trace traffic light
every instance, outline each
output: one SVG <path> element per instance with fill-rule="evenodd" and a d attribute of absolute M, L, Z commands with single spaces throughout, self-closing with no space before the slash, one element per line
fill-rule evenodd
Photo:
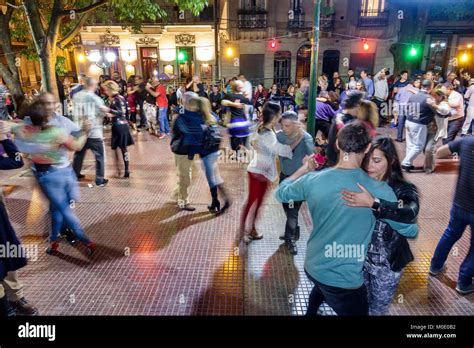
<path fill-rule="evenodd" d="M 185 52 L 181 51 L 179 51 L 178 54 L 178 61 L 181 62 L 186 61 L 187 57 Z"/>
<path fill-rule="evenodd" d="M 415 57 L 417 55 L 417 51 L 414 46 L 412 46 L 410 52 L 410 56 Z"/>

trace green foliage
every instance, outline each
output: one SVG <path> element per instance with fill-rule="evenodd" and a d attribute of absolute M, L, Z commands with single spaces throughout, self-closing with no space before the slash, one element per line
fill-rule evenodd
<path fill-rule="evenodd" d="M 57 56 L 55 69 L 57 74 L 60 76 L 64 76 L 68 71 L 66 68 L 66 57 L 61 56 Z"/>

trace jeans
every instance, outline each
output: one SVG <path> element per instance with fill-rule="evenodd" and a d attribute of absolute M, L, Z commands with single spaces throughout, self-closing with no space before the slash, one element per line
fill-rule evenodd
<path fill-rule="evenodd" d="M 403 139 L 404 128 L 405 128 L 406 117 L 403 113 L 402 111 L 399 111 L 397 129 L 397 140 L 398 140 L 402 141 Z M 401 109 L 401 107 L 399 108 Z"/>
<path fill-rule="evenodd" d="M 93 153 L 95 157 L 96 163 L 96 183 L 97 185 L 101 184 L 104 180 L 105 165 L 104 148 L 104 144 L 103 139 L 92 138 L 88 138 L 86 143 L 83 148 L 74 154 L 73 169 L 78 177 L 81 172 L 84 158 L 87 150 L 90 149 Z"/>
<path fill-rule="evenodd" d="M 474 225 L 474 213 L 466 210 L 454 204 L 453 205 L 450 214 L 450 220 L 448 225 L 435 250 L 431 263 L 431 267 L 436 270 L 442 268 L 453 246 L 462 236 L 467 226 L 470 225 L 471 231 L 471 242 L 469 250 L 465 258 L 460 267 L 458 282 L 458 285 L 462 287 L 469 287 L 472 283 L 472 277 L 474 277 Z"/>
<path fill-rule="evenodd" d="M 306 276 L 315 284 L 310 295 L 306 316 L 316 316 L 318 309 L 324 300 L 339 316 L 364 316 L 368 315 L 368 299 L 366 286 L 364 285 L 356 289 L 347 289 L 330 286 L 320 283 L 316 280 L 305 270 Z"/>
<path fill-rule="evenodd" d="M 77 184 L 77 179 L 75 174 L 71 167 L 65 168 L 52 168 L 45 172 L 35 172 L 36 178 L 43 192 L 50 202 L 50 210 L 52 217 L 52 230 L 50 238 L 52 242 L 56 241 L 59 236 L 61 228 L 64 223 L 73 230 L 79 240 L 86 244 L 90 243 L 81 225 L 79 220 L 73 210 L 73 207 L 79 196 L 79 188 Z"/>
<path fill-rule="evenodd" d="M 463 125 L 463 118 L 458 118 L 460 119 L 453 120 L 448 122 L 447 137 L 448 138 L 443 139 L 443 145 L 445 145 L 454 140 L 461 129 L 462 129 Z"/>
<path fill-rule="evenodd" d="M 298 221 L 299 211 L 303 202 L 293 202 L 290 208 L 290 203 L 282 203 L 285 214 L 287 218 L 285 228 L 285 240 L 289 240 L 296 241 L 299 239 L 299 230 Z M 282 172 L 280 175 L 280 183 L 287 177 Z"/>
<path fill-rule="evenodd" d="M 425 148 L 428 130 L 426 125 L 415 123 L 408 120 L 406 122 L 406 157 L 402 160 L 402 165 L 408 166 L 412 165 L 414 160 L 419 154 L 423 152 L 424 148 Z"/>
<path fill-rule="evenodd" d="M 163 108 L 159 107 L 157 111 L 158 111 L 158 121 L 160 125 L 160 131 L 161 135 L 170 133 L 169 123 L 167 115 L 168 108 Z"/>
<path fill-rule="evenodd" d="M 216 186 L 221 184 L 224 182 L 220 175 L 217 160 L 219 156 L 219 152 L 217 151 L 200 158 L 201 159 L 203 166 L 208 184 L 211 189 Z"/>

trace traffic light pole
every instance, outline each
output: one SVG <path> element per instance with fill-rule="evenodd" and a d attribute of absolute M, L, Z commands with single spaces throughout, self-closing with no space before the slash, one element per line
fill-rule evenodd
<path fill-rule="evenodd" d="M 314 19 L 313 33 L 312 44 L 311 67 L 310 74 L 310 82 L 308 103 L 307 126 L 307 130 L 314 138 L 315 134 L 315 114 L 316 108 L 317 86 L 317 67 L 318 63 L 319 43 L 320 10 L 321 0 L 314 0 L 315 4 Z"/>

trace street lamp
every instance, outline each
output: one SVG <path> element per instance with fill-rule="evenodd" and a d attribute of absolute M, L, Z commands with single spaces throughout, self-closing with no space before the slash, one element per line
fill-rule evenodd
<path fill-rule="evenodd" d="M 105 52 L 105 54 L 100 54 L 102 53 L 98 50 L 93 50 L 88 56 L 89 61 L 93 62 L 94 64 L 103 69 L 107 69 L 111 67 L 112 64 L 116 61 L 117 57 L 115 53 L 111 51 Z"/>

